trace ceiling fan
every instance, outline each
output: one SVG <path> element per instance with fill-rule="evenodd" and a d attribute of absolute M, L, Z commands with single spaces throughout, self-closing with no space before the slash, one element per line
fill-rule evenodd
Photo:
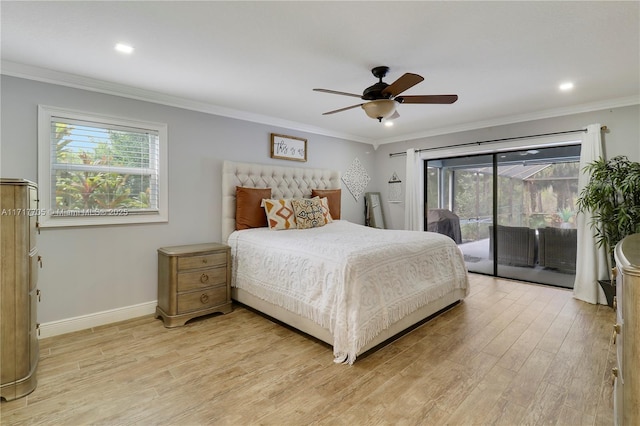
<path fill-rule="evenodd" d="M 312 90 L 320 92 L 342 95 L 346 96 L 357 97 L 368 102 L 362 103 L 323 113 L 323 115 L 328 115 L 344 111 L 358 107 L 362 107 L 367 115 L 372 118 L 376 119 L 380 122 L 384 119 L 393 119 L 399 117 L 396 107 L 399 103 L 416 104 L 451 104 L 457 101 L 458 95 L 414 95 L 398 96 L 403 92 L 414 86 L 424 80 L 422 76 L 410 73 L 406 73 L 390 85 L 382 81 L 390 68 L 386 66 L 378 66 L 371 70 L 372 74 L 380 81 L 365 89 L 361 95 L 338 91 L 317 88 Z"/>

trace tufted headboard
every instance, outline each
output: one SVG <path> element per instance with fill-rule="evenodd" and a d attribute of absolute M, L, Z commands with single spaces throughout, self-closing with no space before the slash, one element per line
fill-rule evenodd
<path fill-rule="evenodd" d="M 224 161 L 222 176 L 222 241 L 226 243 L 229 236 L 235 229 L 236 193 L 236 186 L 259 188 L 272 188 L 272 198 L 276 199 L 283 198 L 297 198 L 310 197 L 312 189 L 337 189 L 341 188 L 340 179 L 340 172 L 335 170 L 265 165 L 252 163 L 244 163 Z"/>

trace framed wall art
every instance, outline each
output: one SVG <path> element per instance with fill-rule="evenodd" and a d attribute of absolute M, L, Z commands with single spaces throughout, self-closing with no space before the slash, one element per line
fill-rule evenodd
<path fill-rule="evenodd" d="M 389 191 L 388 196 L 390 203 L 402 203 L 402 185 L 401 187 L 402 181 L 398 177 L 396 172 L 394 171 L 391 178 L 388 182 Z"/>
<path fill-rule="evenodd" d="M 281 159 L 306 162 L 307 160 L 307 139 L 296 137 L 271 133 L 271 158 Z"/>

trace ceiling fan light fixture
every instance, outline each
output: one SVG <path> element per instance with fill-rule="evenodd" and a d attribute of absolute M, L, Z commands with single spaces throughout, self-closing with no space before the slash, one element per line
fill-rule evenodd
<path fill-rule="evenodd" d="M 422 76 L 411 73 L 406 73 L 389 85 L 382 80 L 390 68 L 384 66 L 372 68 L 372 74 L 380 81 L 366 88 L 361 96 L 357 94 L 317 88 L 312 90 L 316 91 L 359 98 L 366 102 L 326 112 L 322 115 L 327 115 L 349 110 L 360 106 L 364 110 L 368 117 L 378 120 L 379 122 L 397 119 L 399 115 L 396 110 L 398 104 L 402 103 L 413 104 L 452 104 L 458 100 L 458 95 L 407 95 L 399 96 L 407 90 L 413 87 L 424 80 Z"/>
<path fill-rule="evenodd" d="M 395 113 L 396 107 L 398 103 L 396 101 L 389 99 L 380 99 L 378 100 L 374 100 L 363 104 L 362 107 L 366 114 L 371 118 L 376 119 L 381 122 L 382 120 L 391 116 Z"/>

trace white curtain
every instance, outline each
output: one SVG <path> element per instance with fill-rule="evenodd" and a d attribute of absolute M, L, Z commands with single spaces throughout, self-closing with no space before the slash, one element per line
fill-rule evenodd
<path fill-rule="evenodd" d="M 422 171 L 420 154 L 412 148 L 407 150 L 406 171 L 405 212 L 405 230 L 411 230 L 424 231 L 424 219 L 422 199 Z"/>
<path fill-rule="evenodd" d="M 606 258 L 607 254 L 605 248 L 597 248 L 593 230 L 590 224 L 590 214 L 581 214 L 576 215 L 577 237 L 577 247 L 576 274 L 573 293 L 575 298 L 594 304 L 607 304 L 604 294 L 597 281 L 610 279 Z M 580 169 L 578 181 L 578 188 L 579 194 L 589 180 L 590 176 L 584 173 L 583 169 L 589 163 L 603 156 L 600 124 L 593 124 L 588 126 L 582 141 L 580 161 Z"/>

